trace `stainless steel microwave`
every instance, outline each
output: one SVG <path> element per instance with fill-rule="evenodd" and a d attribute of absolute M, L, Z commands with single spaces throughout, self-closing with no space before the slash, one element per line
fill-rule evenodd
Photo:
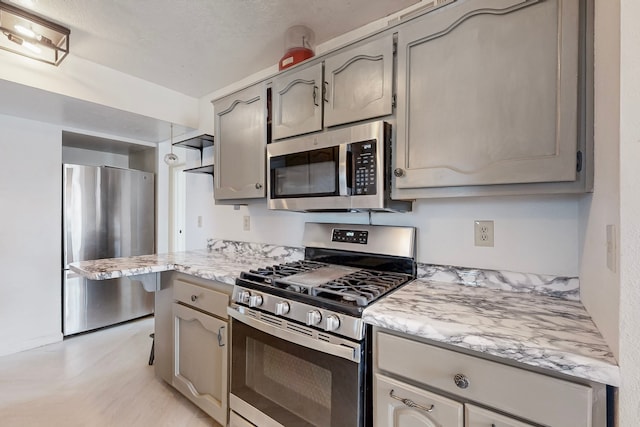
<path fill-rule="evenodd" d="M 383 120 L 369 123 L 331 130 L 323 133 L 308 135 L 269 144 L 267 148 L 268 160 L 268 205 L 270 209 L 301 211 L 411 211 L 411 201 L 390 200 L 391 174 L 391 125 Z"/>

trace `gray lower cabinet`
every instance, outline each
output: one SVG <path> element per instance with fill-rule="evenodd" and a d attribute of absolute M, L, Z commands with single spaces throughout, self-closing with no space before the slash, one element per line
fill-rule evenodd
<path fill-rule="evenodd" d="M 176 389 L 220 424 L 227 425 L 228 415 L 228 349 L 229 325 L 227 311 L 231 287 L 225 284 L 198 278 L 179 273 L 171 272 L 162 274 L 161 289 L 156 293 L 155 360 L 156 374 Z"/>
<path fill-rule="evenodd" d="M 214 197 L 216 202 L 228 200 L 232 202 L 245 199 L 265 198 L 266 194 L 266 164 L 267 122 L 268 107 L 267 100 L 267 86 L 262 82 L 248 88 L 214 101 L 215 125 Z"/>
<path fill-rule="evenodd" d="M 478 407 L 470 404 L 465 404 L 465 416 L 466 420 L 465 427 L 535 427 L 531 424 L 521 422 L 514 419 L 483 408 Z"/>
<path fill-rule="evenodd" d="M 559 427 L 601 427 L 606 425 L 606 385 L 591 383 L 577 383 L 484 359 L 435 346 L 417 339 L 383 329 L 374 328 L 374 423 L 376 427 L 400 425 L 404 427 L 431 426 L 498 427 L 530 427 L 540 425 Z"/>
<path fill-rule="evenodd" d="M 375 374 L 374 383 L 375 400 L 374 405 L 374 427 L 437 427 L 441 426 L 454 427 L 463 427 L 463 404 L 380 374 Z"/>
<path fill-rule="evenodd" d="M 255 427 L 254 425 L 245 420 L 234 412 L 232 411 L 231 410 L 230 416 L 230 420 L 229 427 Z"/>
<path fill-rule="evenodd" d="M 577 159 L 581 148 L 579 127 L 583 126 L 581 112 L 583 97 L 580 64 L 582 20 L 579 0 L 476 0 L 456 3 L 410 21 L 398 27 L 398 94 L 394 197 L 429 195 L 415 189 L 484 185 L 572 182 L 578 180 Z"/>

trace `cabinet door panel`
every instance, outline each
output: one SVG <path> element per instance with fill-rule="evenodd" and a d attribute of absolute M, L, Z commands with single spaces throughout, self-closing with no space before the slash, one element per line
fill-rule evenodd
<path fill-rule="evenodd" d="M 274 79 L 272 96 L 273 106 L 273 120 L 272 133 L 273 139 L 279 139 L 311 132 L 322 130 L 322 64 L 320 63 L 292 73 L 287 73 Z"/>
<path fill-rule="evenodd" d="M 463 404 L 379 374 L 375 374 L 374 391 L 374 427 L 463 427 Z M 410 406 L 397 399 L 407 399 L 424 408 Z"/>
<path fill-rule="evenodd" d="M 509 417 L 472 405 L 466 404 L 465 407 L 465 427 L 534 427 L 533 425 L 515 420 Z"/>
<path fill-rule="evenodd" d="M 353 48 L 325 59 L 325 76 L 326 100 L 324 121 L 326 126 L 331 126 L 392 114 L 393 56 L 393 35 L 389 34 L 385 37 Z"/>
<path fill-rule="evenodd" d="M 261 83 L 214 102 L 216 135 L 215 154 L 214 196 L 216 200 L 259 198 L 265 197 L 266 128 L 267 103 L 266 86 Z"/>
<path fill-rule="evenodd" d="M 174 327 L 174 367 L 173 386 L 219 423 L 226 425 L 227 417 L 227 371 L 227 323 L 216 318 L 179 304 L 173 303 Z"/>
<path fill-rule="evenodd" d="M 553 0 L 535 3 L 518 0 L 480 0 L 464 3 L 430 14 L 400 29 L 398 37 L 398 136 L 396 166 L 404 171 L 404 175 L 395 180 L 397 188 L 407 188 L 570 181 L 576 180 L 578 88 L 578 2 Z"/>

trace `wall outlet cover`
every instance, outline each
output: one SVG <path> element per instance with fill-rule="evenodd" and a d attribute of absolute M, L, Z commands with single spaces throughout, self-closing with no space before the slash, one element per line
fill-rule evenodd
<path fill-rule="evenodd" d="M 494 220 L 474 220 L 474 238 L 475 246 L 490 247 L 494 246 Z"/>

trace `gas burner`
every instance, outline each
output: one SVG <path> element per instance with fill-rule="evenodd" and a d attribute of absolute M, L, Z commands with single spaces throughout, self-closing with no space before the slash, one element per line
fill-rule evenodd
<path fill-rule="evenodd" d="M 255 280 L 267 284 L 271 284 L 275 279 L 282 278 L 293 275 L 317 269 L 325 265 L 322 263 L 311 261 L 301 260 L 292 262 L 264 267 L 250 270 L 241 274 L 241 277 Z"/>
<path fill-rule="evenodd" d="M 368 270 L 358 270 L 358 271 L 328 282 L 313 289 L 313 294 L 318 297 L 344 301 L 348 303 L 353 301 L 357 306 L 364 307 L 379 297 L 393 289 L 408 281 L 410 277 L 406 275 L 397 273 L 380 272 Z"/>

